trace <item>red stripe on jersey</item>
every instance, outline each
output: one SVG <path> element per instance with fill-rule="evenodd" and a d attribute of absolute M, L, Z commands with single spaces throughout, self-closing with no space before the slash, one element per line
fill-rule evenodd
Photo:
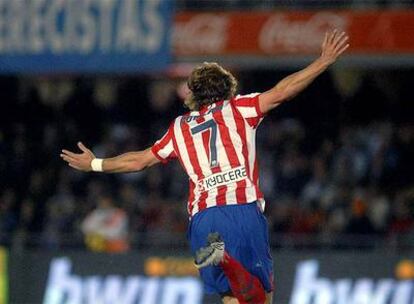
<path fill-rule="evenodd" d="M 165 147 L 172 138 L 173 136 L 174 123 L 175 122 L 171 123 L 168 129 L 166 136 L 163 137 L 165 138 L 162 138 L 159 144 L 160 147 L 163 148 Z"/>
<path fill-rule="evenodd" d="M 181 127 L 186 147 L 187 152 L 190 160 L 191 165 L 192 165 L 197 176 L 198 180 L 200 180 L 204 178 L 197 156 L 197 154 L 193 139 L 190 132 L 188 123 L 187 123 L 183 120 L 181 120 Z M 199 208 L 199 212 L 207 207 L 206 202 L 207 196 L 208 198 L 208 193 L 205 191 L 201 193 L 198 204 Z"/>
<path fill-rule="evenodd" d="M 222 111 L 216 111 L 213 115 L 218 125 L 223 145 L 225 149 L 226 154 L 229 160 L 231 167 L 235 167 L 240 166 L 240 162 L 237 156 L 236 151 L 231 140 L 230 134 L 223 117 Z M 246 182 L 247 181 L 243 180 L 236 183 L 236 197 L 237 203 L 246 203 L 246 195 L 245 190 L 246 186 Z M 222 104 L 222 101 L 218 106 Z"/>
<path fill-rule="evenodd" d="M 259 125 L 260 121 L 261 118 L 257 117 L 253 117 L 255 118 L 246 118 L 247 123 L 253 128 L 255 128 Z"/>
<path fill-rule="evenodd" d="M 179 148 L 178 150 L 178 145 L 176 141 L 175 132 L 174 127 L 172 127 L 172 140 L 174 151 L 175 152 L 180 163 L 183 169 L 185 169 L 185 166 L 182 160 L 181 154 Z"/>
<path fill-rule="evenodd" d="M 192 213 L 194 207 L 193 203 L 195 196 L 194 192 L 195 186 L 194 182 L 190 179 L 189 180 L 189 190 L 188 207 L 187 205 L 188 212 L 191 217 Z"/>
<path fill-rule="evenodd" d="M 250 172 L 250 168 L 248 151 L 247 146 L 247 139 L 245 127 L 245 122 L 243 118 L 237 109 L 232 105 L 231 107 L 233 115 L 234 118 L 236 123 L 237 133 L 240 137 L 242 141 L 242 154 L 245 161 L 246 172 L 248 177 L 249 179 L 251 175 Z"/>
<path fill-rule="evenodd" d="M 252 98 L 236 98 L 238 99 L 233 99 L 233 103 L 234 102 L 236 106 L 241 106 L 250 107 L 254 106 L 254 102 L 252 102 Z"/>
<path fill-rule="evenodd" d="M 253 176 L 253 181 L 255 188 L 256 192 L 256 196 L 259 198 L 263 198 L 264 197 L 262 192 L 260 191 L 259 186 L 259 181 L 258 166 L 257 155 L 254 163 Z"/>

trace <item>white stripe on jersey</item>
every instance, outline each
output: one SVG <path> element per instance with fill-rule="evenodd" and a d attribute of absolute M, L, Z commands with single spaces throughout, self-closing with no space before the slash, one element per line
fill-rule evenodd
<path fill-rule="evenodd" d="M 164 149 L 162 149 L 162 153 L 167 157 L 173 152 L 174 152 L 173 142 L 171 141 L 169 141 L 167 145 L 166 145 Z M 161 150 L 159 151 L 160 153 L 161 155 Z"/>
<path fill-rule="evenodd" d="M 239 106 L 238 109 L 242 116 L 248 118 L 257 116 L 257 112 L 256 109 L 249 107 L 247 107 Z"/>
<path fill-rule="evenodd" d="M 196 184 L 198 178 L 192 165 L 189 156 L 185 143 L 181 127 L 180 128 L 181 122 L 181 116 L 176 118 L 174 125 L 174 135 L 178 149 L 179 149 L 179 155 L 181 156 L 181 160 L 190 179 Z M 196 192 L 193 202 L 188 202 L 188 210 L 190 209 L 190 205 L 193 205 L 193 209 L 192 214 L 198 213 L 198 205 L 194 202 L 197 202 L 200 196 L 200 194 Z"/>
<path fill-rule="evenodd" d="M 171 136 L 170 135 L 171 130 L 170 130 L 159 140 L 158 140 L 156 144 L 158 145 L 159 149 L 157 152 L 158 155 L 163 159 L 167 159 L 172 152 L 174 152 L 174 149 L 172 140 L 169 140 L 166 138 Z M 161 145 L 161 143 L 165 141 L 168 140 L 167 143 L 165 145 Z"/>

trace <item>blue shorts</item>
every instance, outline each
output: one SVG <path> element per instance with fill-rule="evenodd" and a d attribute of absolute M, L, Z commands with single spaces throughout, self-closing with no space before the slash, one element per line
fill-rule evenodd
<path fill-rule="evenodd" d="M 255 202 L 250 204 L 218 206 L 206 209 L 195 215 L 191 220 L 188 230 L 188 236 L 193 254 L 200 248 L 206 246 L 208 234 L 212 232 L 218 232 L 224 241 L 226 251 L 239 262 L 252 274 L 258 278 L 267 292 L 273 291 L 273 266 L 272 257 L 270 252 L 267 220 Z M 226 294 L 231 290 L 229 283 L 221 268 L 217 266 L 208 266 L 200 270 L 200 276 L 204 283 L 206 293 L 211 293 Z"/>

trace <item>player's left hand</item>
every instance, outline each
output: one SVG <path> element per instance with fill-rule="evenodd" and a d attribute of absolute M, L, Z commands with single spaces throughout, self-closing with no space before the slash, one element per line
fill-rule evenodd
<path fill-rule="evenodd" d="M 80 142 L 78 142 L 78 146 L 82 153 L 76 153 L 63 149 L 61 155 L 60 153 L 61 158 L 67 162 L 69 166 L 70 166 L 78 170 L 88 172 L 92 170 L 91 165 L 92 160 L 96 157 L 95 156 L 91 150 L 90 150 L 86 147 Z"/>
<path fill-rule="evenodd" d="M 335 62 L 338 57 L 349 47 L 348 39 L 349 39 L 348 35 L 344 32 L 340 32 L 335 29 L 334 31 L 326 33 L 321 49 L 321 54 L 320 58 L 325 64 L 329 65 Z"/>

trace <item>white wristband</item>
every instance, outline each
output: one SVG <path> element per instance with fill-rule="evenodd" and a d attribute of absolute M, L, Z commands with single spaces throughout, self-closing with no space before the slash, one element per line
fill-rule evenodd
<path fill-rule="evenodd" d="M 96 158 L 91 161 L 91 165 L 92 171 L 99 172 L 103 172 L 103 159 Z"/>

